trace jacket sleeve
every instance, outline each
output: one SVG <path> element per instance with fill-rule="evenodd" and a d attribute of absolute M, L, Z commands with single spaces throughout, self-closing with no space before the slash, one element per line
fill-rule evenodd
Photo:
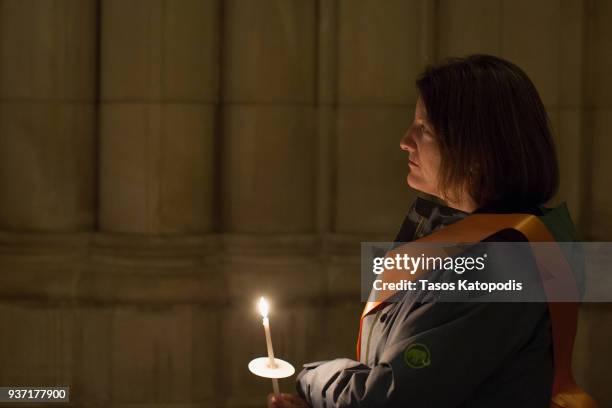
<path fill-rule="evenodd" d="M 424 303 L 416 309 L 399 311 L 380 359 L 373 367 L 348 359 L 337 359 L 325 362 L 307 364 L 297 379 L 297 392 L 314 408 L 349 407 L 453 407 L 466 400 L 480 384 L 502 366 L 505 360 L 509 358 L 528 342 L 536 327 L 548 318 L 547 305 L 540 303 Z M 410 364 L 410 352 L 417 346 L 421 364 Z"/>

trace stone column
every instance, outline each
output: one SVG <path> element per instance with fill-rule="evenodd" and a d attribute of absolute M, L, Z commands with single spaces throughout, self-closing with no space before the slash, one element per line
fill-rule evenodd
<path fill-rule="evenodd" d="M 596 241 L 610 241 L 612 237 L 612 191 L 610 187 L 610 174 L 612 170 L 612 162 L 610 158 L 612 151 L 612 79 L 610 75 L 612 68 L 612 26 L 608 23 L 612 17 L 612 3 L 600 0 L 584 1 L 584 45 L 586 49 L 582 60 L 584 64 L 584 105 L 582 110 L 584 119 L 581 127 L 583 144 L 584 172 L 580 180 L 583 193 L 582 202 L 582 213 L 584 222 L 583 235 L 585 239 Z M 608 344 L 603 339 L 612 337 L 612 303 L 582 304 L 578 335 L 575 350 L 574 366 L 579 383 L 595 396 L 600 406 L 608 406 L 612 404 L 612 396 L 608 381 L 611 358 Z M 602 263 L 607 266 L 606 257 L 602 257 Z"/>
<path fill-rule="evenodd" d="M 96 82 L 96 2 L 92 0 L 7 0 L 0 3 L 0 228 L 17 230 L 62 231 L 93 229 L 95 222 L 96 156 L 95 147 L 95 110 L 94 105 Z"/>
<path fill-rule="evenodd" d="M 335 179 L 335 153 L 337 101 L 337 95 L 338 85 L 337 81 L 338 41 L 338 0 L 319 0 L 317 26 L 318 30 L 317 59 L 317 107 L 316 192 L 317 233 L 330 233 L 333 229 L 334 201 L 336 184 Z"/>
<path fill-rule="evenodd" d="M 421 56 L 428 54 L 421 51 L 424 42 L 421 37 L 421 3 L 416 1 L 398 0 L 386 1 L 383 8 L 376 0 L 341 0 L 339 5 L 338 82 L 339 86 L 338 97 L 337 153 L 337 190 L 334 227 L 336 232 L 347 233 L 379 233 L 391 240 L 402 221 L 412 199 L 405 181 L 407 172 L 407 157 L 399 148 L 399 140 L 413 120 L 416 97 L 414 80 L 422 65 Z"/>
<path fill-rule="evenodd" d="M 218 99 L 219 51 L 218 20 L 218 0 L 140 0 L 136 1 L 108 0 L 102 2 L 101 45 L 100 180 L 100 228 L 104 231 L 159 234 L 166 233 L 193 233 L 209 231 L 214 228 L 215 111 Z"/>
<path fill-rule="evenodd" d="M 316 9 L 314 1 L 294 0 L 229 0 L 224 2 L 225 14 L 223 65 L 223 228 L 230 232 L 312 232 L 315 227 L 314 183 L 314 151 L 316 144 L 314 120 L 314 104 L 316 65 Z"/>
<path fill-rule="evenodd" d="M 582 180 L 585 162 L 584 149 L 586 139 L 581 130 L 583 115 L 582 109 L 583 103 L 584 27 L 584 5 L 578 2 L 561 2 L 561 6 L 556 2 L 549 0 L 535 4 L 525 0 L 502 3 L 502 18 L 500 24 L 500 54 L 521 67 L 529 75 L 539 92 L 551 120 L 558 155 L 560 171 L 560 187 L 559 192 L 551 204 L 555 205 L 561 201 L 566 201 L 577 225 L 583 227 L 581 216 L 582 197 L 585 191 Z"/>
<path fill-rule="evenodd" d="M 612 130 L 612 80 L 610 73 L 612 66 L 612 26 L 606 23 L 612 16 L 612 3 L 603 1 L 588 2 L 591 6 L 588 10 L 590 32 L 588 38 L 590 49 L 588 56 L 588 71 L 590 75 L 590 80 L 587 84 L 587 105 L 585 110 L 587 115 L 587 125 L 584 129 L 589 142 L 588 151 L 588 160 L 590 171 L 582 182 L 590 184 L 584 205 L 587 224 L 586 234 L 589 239 L 605 241 L 612 239 L 612 191 L 610 187 L 610 174 L 612 170 L 612 162 L 610 158 L 612 151 L 612 141 L 610 137 Z"/>

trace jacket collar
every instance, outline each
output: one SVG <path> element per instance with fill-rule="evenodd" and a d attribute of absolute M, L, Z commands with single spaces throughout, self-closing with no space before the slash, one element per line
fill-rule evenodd
<path fill-rule="evenodd" d="M 408 242 L 430 234 L 438 229 L 451 224 L 464 218 L 469 214 L 465 212 L 452 208 L 431 200 L 426 199 L 422 197 L 417 197 L 404 220 L 400 229 L 395 238 L 395 242 Z"/>
<path fill-rule="evenodd" d="M 469 213 L 456 209 L 447 206 L 438 201 L 420 196 L 418 196 L 412 205 L 400 229 L 395 238 L 394 242 L 408 242 L 422 237 L 428 235 L 437 230 L 467 217 Z M 490 213 L 527 213 L 540 216 L 544 214 L 539 207 L 529 207 L 521 208 L 516 206 L 504 205 L 492 205 L 478 208 L 471 214 Z"/>

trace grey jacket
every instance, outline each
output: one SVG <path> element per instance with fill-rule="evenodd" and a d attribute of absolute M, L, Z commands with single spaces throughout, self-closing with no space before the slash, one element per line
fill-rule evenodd
<path fill-rule="evenodd" d="M 405 296 L 395 303 L 390 303 L 364 318 L 361 345 L 361 362 L 346 358 L 306 364 L 297 379 L 297 393 L 313 407 L 418 407 L 549 407 L 553 376 L 551 328 L 547 305 L 542 303 L 451 303 L 428 301 L 419 296 Z M 421 199 L 416 199 L 395 241 L 411 241 L 459 220 L 468 214 Z"/>

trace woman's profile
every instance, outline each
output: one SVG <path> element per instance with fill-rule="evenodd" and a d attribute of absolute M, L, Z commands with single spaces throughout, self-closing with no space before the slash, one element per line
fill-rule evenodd
<path fill-rule="evenodd" d="M 553 353 L 557 333 L 551 330 L 552 310 L 546 302 L 423 302 L 407 294 L 400 301 L 376 304 L 363 314 L 356 359 L 344 358 L 306 364 L 297 379 L 297 395 L 268 396 L 268 407 L 524 407 L 549 407 L 554 393 L 560 393 L 559 378 L 565 378 L 563 390 L 570 389 L 568 407 L 594 407 L 594 402 L 576 387 L 570 373 L 559 376 L 558 356 Z M 556 219 L 553 240 L 559 234 L 576 239 L 571 219 L 564 205 L 551 210 L 543 206 L 555 196 L 559 182 L 559 171 L 549 119 L 535 86 L 523 71 L 511 62 L 489 55 L 474 55 L 463 58 L 454 58 L 426 69 L 416 80 L 418 94 L 413 121 L 399 143 L 407 158 L 407 185 L 419 192 L 395 238 L 395 242 L 409 242 L 433 236 L 454 224 L 458 225 L 477 215 L 519 214 L 534 219 Z M 531 240 L 519 229 L 503 228 L 483 240 L 509 242 Z"/>

